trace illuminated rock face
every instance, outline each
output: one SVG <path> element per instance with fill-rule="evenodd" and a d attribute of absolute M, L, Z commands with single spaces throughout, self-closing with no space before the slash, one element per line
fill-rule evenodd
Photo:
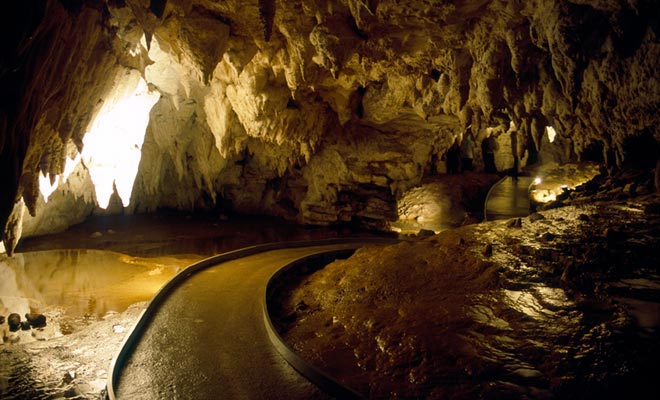
<path fill-rule="evenodd" d="M 660 78 L 656 71 L 660 54 L 658 9 L 653 1 L 459 1 L 451 2 L 342 0 L 286 1 L 275 0 L 183 1 L 114 0 L 87 5 L 49 0 L 42 11 L 28 2 L 5 14 L 21 16 L 9 40 L 2 80 L 8 94 L 0 110 L 3 189 L 0 199 L 0 224 L 4 226 L 14 202 L 23 197 L 30 214 L 41 214 L 38 183 L 39 172 L 53 176 L 63 173 L 67 148 L 74 144 L 81 151 L 84 136 L 125 75 L 137 70 L 160 98 L 150 111 L 138 172 L 126 212 L 150 211 L 160 207 L 194 209 L 221 206 L 244 212 L 264 212 L 318 225 L 355 220 L 377 225 L 396 216 L 396 199 L 419 183 L 432 164 L 467 127 L 479 143 L 489 129 L 500 133 L 499 140 L 505 147 L 495 159 L 499 169 L 510 168 L 514 153 L 531 161 L 546 156 L 562 162 L 587 156 L 619 167 L 634 159 L 654 163 L 660 131 Z M 557 135 L 555 149 L 543 138 L 546 126 L 553 126 Z M 515 151 L 511 149 L 510 126 L 515 128 L 518 142 Z"/>

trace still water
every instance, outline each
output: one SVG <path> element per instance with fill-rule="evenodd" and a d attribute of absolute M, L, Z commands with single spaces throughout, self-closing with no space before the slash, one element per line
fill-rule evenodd
<path fill-rule="evenodd" d="M 131 304 L 141 301 L 149 300 L 159 288 L 180 270 L 198 259 L 169 257 L 147 258 L 136 257 L 108 251 L 81 249 L 27 252 L 17 254 L 12 258 L 6 258 L 0 261 L 0 316 L 15 312 L 22 316 L 29 312 L 44 312 L 51 308 L 58 308 L 67 315 L 72 317 L 85 316 L 98 318 L 110 311 L 121 312 Z"/>
<path fill-rule="evenodd" d="M 148 300 L 176 273 L 202 256 L 144 258 L 110 251 L 83 249 L 52 250 L 18 253 L 12 258 L 0 257 L 0 314 L 6 318 L 0 326 L 0 399 L 45 399 L 75 394 L 70 387 L 60 382 L 46 382 L 42 374 L 52 369 L 32 357 L 32 352 L 52 351 L 63 344 L 50 345 L 50 350 L 40 350 L 42 345 L 26 350 L 21 345 L 42 340 L 45 345 L 55 339 L 83 328 L 92 322 L 102 320 L 104 316 L 122 312 L 132 304 Z M 18 313 L 22 319 L 27 312 L 44 313 L 47 318 L 47 327 L 38 329 L 10 331 L 6 320 L 9 313 Z M 56 371 L 63 361 L 55 357 L 48 361 Z M 81 352 L 82 348 L 77 342 L 64 342 Z M 71 367 L 81 365 L 79 361 L 70 359 Z M 92 366 L 102 372 L 106 365 Z M 87 341 L 104 340 L 91 337 Z"/>
<path fill-rule="evenodd" d="M 7 317 L 9 313 L 18 313 L 22 317 L 29 312 L 45 313 L 49 324 L 42 332 L 37 330 L 9 332 L 7 322 L 0 324 L 0 336 L 8 338 L 0 342 L 0 399 L 99 398 L 107 376 L 107 369 L 120 344 L 107 341 L 114 337 L 123 337 L 123 333 L 113 333 L 113 326 L 105 327 L 104 322 L 118 318 L 132 304 L 150 300 L 158 290 L 178 272 L 200 259 L 239 248 L 263 243 L 322 239 L 343 236 L 372 235 L 367 232 L 339 229 L 304 228 L 275 218 L 259 217 L 221 217 L 210 215 L 186 215 L 163 213 L 150 215 L 115 216 L 94 218 L 63 233 L 22 240 L 13 259 L 0 254 L 0 315 Z M 74 392 L 74 388 L 89 388 L 93 386 L 91 394 Z M 121 329 L 130 329 L 131 319 L 127 316 Z M 73 381 L 65 374 L 74 369 L 77 374 Z M 96 358 L 87 353 L 99 353 Z"/>

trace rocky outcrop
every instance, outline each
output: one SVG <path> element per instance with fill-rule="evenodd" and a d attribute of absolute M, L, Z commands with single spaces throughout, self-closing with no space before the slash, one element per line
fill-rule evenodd
<path fill-rule="evenodd" d="M 39 205 L 38 174 L 61 175 L 70 143 L 81 149 L 84 134 L 126 70 L 137 70 L 161 98 L 151 111 L 130 206 L 118 212 L 141 212 L 163 207 L 186 209 L 221 207 L 236 211 L 267 213 L 314 224 L 359 221 L 377 225 L 396 218 L 396 203 L 406 190 L 419 184 L 431 165 L 467 127 L 478 142 L 494 130 L 505 147 L 495 161 L 500 170 L 512 167 L 514 156 L 529 163 L 547 158 L 557 161 L 588 159 L 619 167 L 636 160 L 655 166 L 659 136 L 660 80 L 655 70 L 660 56 L 659 11 L 652 1 L 581 0 L 577 1 L 459 1 L 442 3 L 349 0 L 253 1 L 112 0 L 88 3 L 50 0 L 9 6 L 8 16 L 22 16 L 7 41 L 9 57 L 2 62 L 2 85 L 8 95 L 0 108 L 2 167 L 0 223 L 4 227 L 14 204 L 22 197 L 32 217 L 47 210 Z M 547 125 L 558 133 L 554 143 L 544 139 Z"/>
<path fill-rule="evenodd" d="M 0 198 L 0 224 L 4 225 L 14 204 L 22 197 L 31 215 L 35 215 L 37 200 L 39 196 L 38 177 L 40 173 L 55 177 L 63 172 L 68 143 L 73 143 L 80 151 L 84 133 L 102 102 L 104 96 L 111 88 L 116 71 L 121 68 L 117 54 L 122 45 L 111 33 L 102 10 L 88 7 L 74 7 L 75 2 L 66 2 L 71 8 L 67 9 L 57 1 L 36 2 L 30 1 L 19 4 L 7 4 L 3 25 L 8 27 L 6 56 L 2 63 L 1 78 L 4 96 L 0 113 L 3 140 L 0 146 L 2 177 L 0 183 L 3 189 Z"/>
<path fill-rule="evenodd" d="M 635 390 L 641 398 L 657 386 L 646 371 L 658 362 L 657 309 L 660 286 L 652 273 L 658 264 L 658 225 L 660 221 L 659 194 L 621 194 L 625 184 L 646 189 L 653 184 L 649 172 L 632 174 L 628 170 L 619 176 L 598 178 L 574 194 L 573 205 L 520 218 L 477 224 L 446 231 L 424 239 L 405 241 L 393 246 L 360 248 L 347 260 L 339 260 L 314 270 L 292 269 L 278 277 L 267 302 L 272 320 L 281 337 L 302 358 L 364 396 L 374 398 L 562 398 L 576 395 L 602 398 L 623 397 Z M 609 360 L 616 360 L 627 367 L 617 370 Z"/>

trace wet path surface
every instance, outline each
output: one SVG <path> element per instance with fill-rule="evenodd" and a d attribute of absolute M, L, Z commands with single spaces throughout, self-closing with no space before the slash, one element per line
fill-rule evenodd
<path fill-rule="evenodd" d="M 161 305 L 139 340 L 119 374 L 115 392 L 119 399 L 154 399 L 159 398 L 184 399 L 237 398 L 300 399 L 328 398 L 325 394 L 291 368 L 272 346 L 265 327 L 263 312 L 266 283 L 273 273 L 285 265 L 299 258 L 323 251 L 356 247 L 356 245 L 332 245 L 269 251 L 220 264 L 194 274 L 174 290 Z"/>
<path fill-rule="evenodd" d="M 515 180 L 511 177 L 506 177 L 493 186 L 487 198 L 485 208 L 485 219 L 488 221 L 505 219 L 517 217 L 523 217 L 529 215 L 530 211 L 530 204 L 528 194 L 528 189 L 534 178 L 530 177 L 519 177 Z"/>

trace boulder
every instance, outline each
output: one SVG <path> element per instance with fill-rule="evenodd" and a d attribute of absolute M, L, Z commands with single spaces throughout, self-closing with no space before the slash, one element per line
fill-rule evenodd
<path fill-rule="evenodd" d="M 43 314 L 33 313 L 27 313 L 26 312 L 25 317 L 31 327 L 36 328 L 41 328 L 46 326 L 46 318 Z"/>
<path fill-rule="evenodd" d="M 531 214 L 530 214 L 528 218 L 529 218 L 530 222 L 535 222 L 539 220 L 545 219 L 545 218 L 542 214 L 538 213 L 533 213 Z"/>
<path fill-rule="evenodd" d="M 509 222 L 507 223 L 507 227 L 512 228 L 521 228 L 522 226 L 522 222 L 521 218 L 516 218 L 509 220 Z"/>
<path fill-rule="evenodd" d="M 420 229 L 417 234 L 417 237 L 422 238 L 433 236 L 435 235 L 435 232 L 433 230 L 425 229 Z"/>
<path fill-rule="evenodd" d="M 487 244 L 484 248 L 482 252 L 483 255 L 487 257 L 488 257 L 492 256 L 493 252 L 493 248 L 492 244 Z"/>
<path fill-rule="evenodd" d="M 8 319 L 8 323 L 10 331 L 13 332 L 17 331 L 20 327 L 21 323 L 21 318 L 19 314 L 13 313 L 9 315 Z"/>

